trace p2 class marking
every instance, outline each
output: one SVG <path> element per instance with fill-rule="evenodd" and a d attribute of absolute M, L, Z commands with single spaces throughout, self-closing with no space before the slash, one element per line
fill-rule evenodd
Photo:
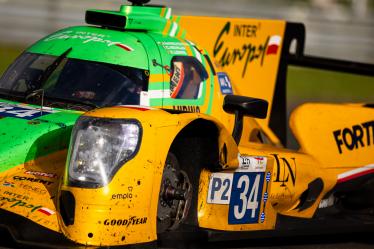
<path fill-rule="evenodd" d="M 212 173 L 209 183 L 208 195 L 207 199 L 207 203 L 214 204 L 229 204 L 231 195 L 232 187 L 233 174 L 231 173 Z"/>

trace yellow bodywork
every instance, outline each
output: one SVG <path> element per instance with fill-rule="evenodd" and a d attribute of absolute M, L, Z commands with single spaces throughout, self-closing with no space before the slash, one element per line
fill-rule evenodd
<path fill-rule="evenodd" d="M 129 118 L 139 120 L 142 125 L 142 138 L 140 150 L 134 158 L 126 163 L 116 174 L 111 182 L 103 188 L 95 189 L 74 188 L 63 184 L 60 190 L 67 190 L 73 193 L 76 200 L 76 211 L 74 225 L 63 226 L 62 231 L 67 237 L 79 243 L 91 245 L 97 245 L 99 240 L 101 244 L 110 245 L 129 244 L 152 241 L 157 239 L 156 230 L 156 220 L 159 192 L 164 163 L 171 144 L 176 135 L 187 125 L 192 121 L 201 118 L 207 119 L 217 124 L 221 130 L 220 138 L 229 144 L 232 157 L 229 164 L 234 166 L 237 161 L 236 156 L 238 152 L 233 140 L 224 128 L 217 120 L 203 114 L 189 113 L 191 114 L 172 115 L 159 109 L 144 111 L 140 111 L 123 107 L 113 107 L 90 112 L 87 116 L 106 118 Z M 128 194 L 129 198 L 119 200 L 112 198 L 118 194 Z M 126 224 L 114 225 L 109 224 L 113 220 L 127 220 Z M 129 224 L 129 219 L 135 219 L 134 223 Z M 92 234 L 91 239 L 86 235 Z"/>
<path fill-rule="evenodd" d="M 3 181 L 13 181 L 15 176 L 25 176 L 25 170 L 43 171 L 43 162 L 54 166 L 48 170 L 58 176 L 51 185 L 36 184 L 34 189 L 17 189 L 18 198 L 31 208 L 36 204 L 56 212 L 48 216 L 39 212 L 31 212 L 7 202 L 2 208 L 23 216 L 51 230 L 62 233 L 69 239 L 79 244 L 97 246 L 114 246 L 149 242 L 157 240 L 156 220 L 160 187 L 166 158 L 172 143 L 179 133 L 194 120 L 202 119 L 215 125 L 219 131 L 218 138 L 219 154 L 226 148 L 227 152 L 227 160 L 220 160 L 221 168 L 217 173 L 205 168 L 201 171 L 198 189 L 198 225 L 202 228 L 230 231 L 270 230 L 275 228 L 278 214 L 304 218 L 312 218 L 322 199 L 337 183 L 338 175 L 346 171 L 374 163 L 373 126 L 363 125 L 373 122 L 374 110 L 357 105 L 315 104 L 306 104 L 295 110 L 290 119 L 290 127 L 301 146 L 299 151 L 284 149 L 279 139 L 269 127 L 269 114 L 266 119 L 260 120 L 248 117 L 244 118 L 244 128 L 240 143 L 237 145 L 231 135 L 234 124 L 234 115 L 224 113 L 222 106 L 225 95 L 221 93 L 219 80 L 212 70 L 208 70 L 209 78 L 206 89 L 206 99 L 199 107 L 200 113 L 185 113 L 173 114 L 162 109 L 176 109 L 170 105 L 156 106 L 148 110 L 140 110 L 128 107 L 114 107 L 98 109 L 84 114 L 84 116 L 117 119 L 134 119 L 140 121 L 142 132 L 141 144 L 138 153 L 120 168 L 108 185 L 94 189 L 69 186 L 67 178 L 68 171 L 59 172 L 65 162 L 67 151 L 62 151 L 26 165 L 21 165 L 7 172 Z M 234 94 L 264 99 L 269 103 L 268 115 L 272 108 L 286 22 L 254 19 L 215 18 L 207 17 L 183 17 L 178 18 L 178 24 L 186 33 L 185 39 L 179 35 L 178 40 L 193 42 L 202 53 L 210 56 L 216 71 L 227 73 L 231 79 Z M 212 177 L 218 173 L 231 175 L 240 170 L 240 161 L 242 157 L 263 160 L 264 175 L 269 174 L 270 180 L 262 186 L 260 214 L 264 212 L 264 220 L 249 224 L 228 224 L 229 205 L 209 203 L 208 196 Z M 59 203 L 59 191 L 69 191 L 75 197 L 75 209 L 74 224 L 65 225 L 58 211 Z M 317 177 L 323 181 L 323 188 L 314 203 L 306 209 L 299 210 L 300 197 Z M 154 74 L 150 69 L 150 83 L 163 81 L 168 84 L 171 77 L 167 74 Z M 266 44 L 272 39 L 279 42 L 277 51 L 265 52 Z M 50 199 L 40 198 L 40 192 L 48 191 Z M 269 143 L 262 143 L 258 138 L 258 134 L 265 136 Z M 268 197 L 265 206 L 262 196 L 266 193 Z M 22 199 L 27 193 L 28 199 Z M 203 58 L 204 64 L 209 63 Z"/>
<path fill-rule="evenodd" d="M 1 206 L 2 209 L 21 215 L 45 227 L 54 231 L 60 231 L 60 226 L 57 218 L 56 207 L 60 180 L 62 179 L 67 152 L 68 151 L 64 150 L 37 159 L 15 167 L 1 175 L 1 181 L 10 184 L 8 185 L 3 184 L 0 188 L 2 193 L 0 198 L 4 201 Z M 44 172 L 43 176 L 36 174 Z M 14 184 L 18 185 L 15 188 Z"/>
<path fill-rule="evenodd" d="M 157 239 L 156 218 L 160 186 L 164 164 L 169 149 L 174 139 L 181 130 L 194 120 L 204 119 L 213 123 L 219 128 L 219 149 L 226 145 L 229 157 L 220 174 L 233 174 L 239 167 L 238 156 L 245 155 L 267 158 L 265 173 L 272 175 L 267 187 L 269 198 L 266 206 L 260 208 L 260 213 L 266 214 L 264 221 L 251 224 L 228 224 L 229 205 L 212 204 L 207 201 L 210 181 L 214 173 L 204 168 L 200 174 L 198 203 L 198 225 L 203 228 L 231 231 L 246 231 L 274 229 L 278 214 L 304 218 L 312 218 L 321 200 L 337 183 L 337 175 L 350 169 L 367 165 L 374 162 L 374 146 L 363 146 L 351 152 L 343 148 L 344 154 L 339 153 L 333 133 L 335 131 L 373 120 L 374 110 L 360 106 L 331 105 L 327 104 L 307 104 L 298 108 L 291 117 L 290 126 L 301 146 L 300 151 L 293 151 L 283 148 L 278 138 L 269 127 L 269 117 L 262 120 L 245 117 L 243 134 L 238 147 L 230 135 L 234 124 L 234 116 L 224 112 L 222 108 L 224 95 L 219 91 L 220 86 L 217 78 L 211 70 L 209 74 L 214 80 L 207 84 L 206 96 L 209 96 L 199 108 L 201 113 L 211 112 L 207 115 L 198 113 L 182 114 L 171 114 L 158 109 L 143 111 L 121 107 L 106 108 L 90 112 L 87 116 L 107 118 L 128 118 L 140 120 L 143 132 L 140 150 L 136 156 L 122 167 L 107 186 L 95 190 L 72 187 L 62 183 L 61 190 L 70 191 L 76 199 L 75 220 L 73 225 L 66 226 L 60 221 L 63 233 L 70 239 L 78 243 L 90 245 L 117 245 L 149 242 Z M 269 101 L 269 111 L 272 107 L 285 26 L 285 21 L 270 21 L 266 20 L 199 17 L 180 17 L 179 24 L 186 32 L 186 38 L 211 57 L 217 71 L 226 71 L 231 79 L 234 94 L 261 98 Z M 323 189 L 314 204 L 303 210 L 296 209 L 300 203 L 300 197 L 308 188 L 308 184 L 319 177 L 323 182 Z M 272 36 L 281 37 L 278 52 L 274 54 L 266 54 L 261 48 Z M 151 75 L 150 80 L 170 82 L 170 78 L 167 74 L 161 75 Z M 256 135 L 259 131 L 269 139 L 269 144 L 260 143 Z M 122 200 L 113 198 L 118 194 L 124 194 L 132 197 Z M 173 106 L 166 105 L 158 107 L 174 110 Z"/>

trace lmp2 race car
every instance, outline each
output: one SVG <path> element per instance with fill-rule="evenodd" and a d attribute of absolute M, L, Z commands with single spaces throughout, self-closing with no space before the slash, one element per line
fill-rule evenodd
<path fill-rule="evenodd" d="M 56 32 L 40 40 L 21 54 L 0 79 L 0 225 L 17 243 L 49 247 L 89 246 L 102 247 L 133 245 L 157 245 L 157 241 L 182 240 L 199 236 L 209 241 L 344 231 L 374 231 L 374 110 L 372 104 L 343 104 L 309 103 L 299 106 L 291 115 L 289 125 L 301 148 L 297 150 L 287 149 L 286 83 L 288 65 L 326 69 L 373 76 L 373 65 L 318 58 L 304 55 L 305 28 L 302 24 L 283 21 L 237 18 L 172 16 L 170 7 L 145 5 L 146 1 L 132 1 L 133 5 L 122 5 L 119 11 L 89 10 L 85 13 L 87 26 L 70 27 Z M 291 43 L 296 43 L 295 52 L 290 52 Z"/>

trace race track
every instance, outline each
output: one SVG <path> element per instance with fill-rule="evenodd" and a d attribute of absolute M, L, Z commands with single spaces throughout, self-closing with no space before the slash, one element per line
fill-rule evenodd
<path fill-rule="evenodd" d="M 346 234 L 344 235 L 322 236 L 296 237 L 292 238 L 272 239 L 251 240 L 245 241 L 235 241 L 211 243 L 200 243 L 193 245 L 180 245 L 179 249 L 219 249 L 374 249 L 374 238 L 369 234 Z"/>

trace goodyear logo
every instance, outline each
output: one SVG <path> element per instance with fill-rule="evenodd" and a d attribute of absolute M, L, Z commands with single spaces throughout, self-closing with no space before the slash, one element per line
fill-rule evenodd
<path fill-rule="evenodd" d="M 145 224 L 146 224 L 147 220 L 147 217 L 139 218 L 135 217 L 137 216 L 133 216 L 128 219 L 106 219 L 103 224 L 107 226 L 123 226 L 127 227 L 136 225 Z"/>

